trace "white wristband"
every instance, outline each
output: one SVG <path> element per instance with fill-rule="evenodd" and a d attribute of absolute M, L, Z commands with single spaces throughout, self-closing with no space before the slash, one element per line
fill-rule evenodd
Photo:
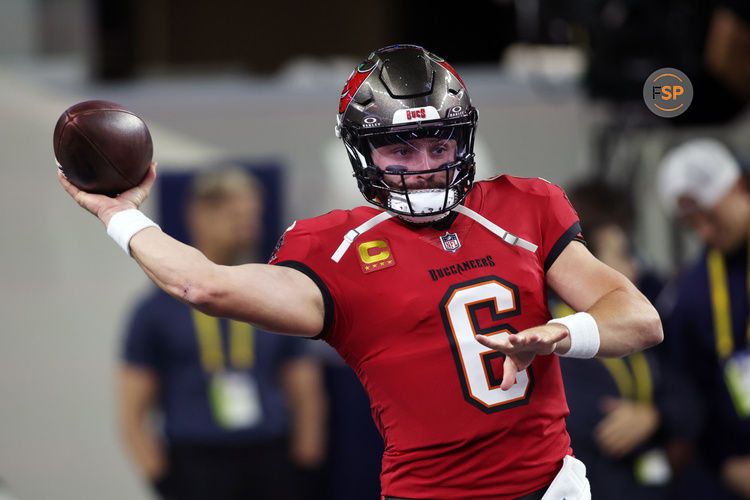
<path fill-rule="evenodd" d="M 593 358 L 598 353 L 600 345 L 600 337 L 598 327 L 595 319 L 589 313 L 583 312 L 580 312 L 559 318 L 553 318 L 546 324 L 555 323 L 561 324 L 567 327 L 570 333 L 570 349 L 565 353 L 559 356 L 583 359 Z"/>
<path fill-rule="evenodd" d="M 117 213 L 111 218 L 107 227 L 107 234 L 129 255 L 131 255 L 129 244 L 131 238 L 140 231 L 148 227 L 160 227 L 137 209 L 129 209 Z"/>

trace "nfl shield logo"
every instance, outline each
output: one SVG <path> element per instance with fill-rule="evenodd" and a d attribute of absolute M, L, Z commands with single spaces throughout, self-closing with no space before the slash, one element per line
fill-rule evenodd
<path fill-rule="evenodd" d="M 459 249 L 461 245 L 459 240 L 457 234 L 453 233 L 446 233 L 446 234 L 440 237 L 444 250 L 454 252 Z"/>

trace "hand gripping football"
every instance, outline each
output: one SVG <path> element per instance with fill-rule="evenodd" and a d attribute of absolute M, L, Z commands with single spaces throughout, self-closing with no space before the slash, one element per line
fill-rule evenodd
<path fill-rule="evenodd" d="M 67 179 L 78 188 L 88 192 L 114 196 L 139 184 L 149 169 L 153 154 L 153 146 L 150 133 L 145 123 L 132 112 L 114 103 L 100 100 L 93 100 L 79 103 L 69 108 L 60 116 L 55 127 L 53 138 L 54 153 L 59 167 Z"/>

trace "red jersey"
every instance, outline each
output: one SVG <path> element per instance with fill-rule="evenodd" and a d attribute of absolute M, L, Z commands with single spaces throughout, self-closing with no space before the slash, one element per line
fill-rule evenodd
<path fill-rule="evenodd" d="M 410 225 L 396 218 L 388 219 L 356 238 L 338 263 L 331 259 L 346 233 L 381 212 L 377 208 L 361 207 L 296 222 L 287 230 L 271 263 L 293 267 L 309 275 L 321 288 L 326 306 L 325 328 L 320 336 L 332 345 L 357 374 L 369 395 L 373 418 L 385 442 L 381 476 L 382 494 L 417 499 L 513 499 L 550 484 L 571 447 L 564 420 L 568 413 L 557 355 L 537 356 L 529 368 L 518 374 L 515 386 L 506 392 L 500 389 L 503 355 L 479 344 L 473 334 L 508 335 L 549 321 L 546 297 L 545 273 L 564 248 L 581 233 L 578 217 L 560 188 L 543 180 L 502 176 L 475 184 L 464 205 L 509 232 L 537 246 L 535 251 L 505 242 L 481 224 L 462 214 L 451 214 L 443 221 L 424 227 Z"/>

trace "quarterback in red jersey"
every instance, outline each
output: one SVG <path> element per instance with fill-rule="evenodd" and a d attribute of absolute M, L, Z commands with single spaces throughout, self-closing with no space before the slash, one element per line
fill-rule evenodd
<path fill-rule="evenodd" d="M 542 180 L 504 177 L 476 183 L 463 206 L 472 211 L 495 214 L 492 221 L 540 247 L 535 251 L 505 243 L 475 220 L 461 215 L 450 221 L 415 228 L 395 217 L 359 236 L 338 263 L 330 257 L 348 229 L 357 227 L 380 212 L 363 206 L 351 211 L 336 211 L 314 219 L 299 221 L 284 235 L 284 242 L 272 262 L 297 269 L 319 282 L 328 300 L 330 325 L 322 335 L 355 370 L 370 396 L 374 419 L 385 441 L 382 475 L 383 492 L 402 498 L 468 498 L 515 498 L 549 485 L 570 449 L 564 422 L 567 412 L 557 356 L 538 356 L 507 391 L 501 388 L 503 355 L 476 342 L 474 334 L 506 336 L 549 321 L 545 297 L 544 269 L 553 264 L 560 250 L 580 232 L 576 215 L 559 188 Z"/>
<path fill-rule="evenodd" d="M 64 187 L 82 206 L 103 220 L 109 233 L 160 287 L 205 313 L 252 322 L 269 331 L 320 338 L 331 344 L 357 373 L 370 397 L 373 417 L 385 441 L 381 484 L 385 499 L 569 499 L 590 497 L 583 464 L 574 459 L 565 427 L 566 405 L 557 357 L 622 356 L 658 343 L 663 335 L 656 311 L 628 280 L 593 257 L 582 244 L 577 216 L 561 189 L 543 180 L 502 176 L 475 184 L 473 147 L 477 113 L 459 76 L 444 60 L 418 46 L 402 45 L 376 50 L 353 72 L 342 93 L 336 129 L 349 154 L 360 191 L 372 205 L 295 222 L 282 237 L 269 265 L 215 266 L 196 250 L 166 236 L 136 209 L 148 193 L 155 176 L 153 168 L 142 185 L 113 199 L 81 192 L 60 176 Z M 550 320 L 545 297 L 547 285 L 579 313 Z"/>

